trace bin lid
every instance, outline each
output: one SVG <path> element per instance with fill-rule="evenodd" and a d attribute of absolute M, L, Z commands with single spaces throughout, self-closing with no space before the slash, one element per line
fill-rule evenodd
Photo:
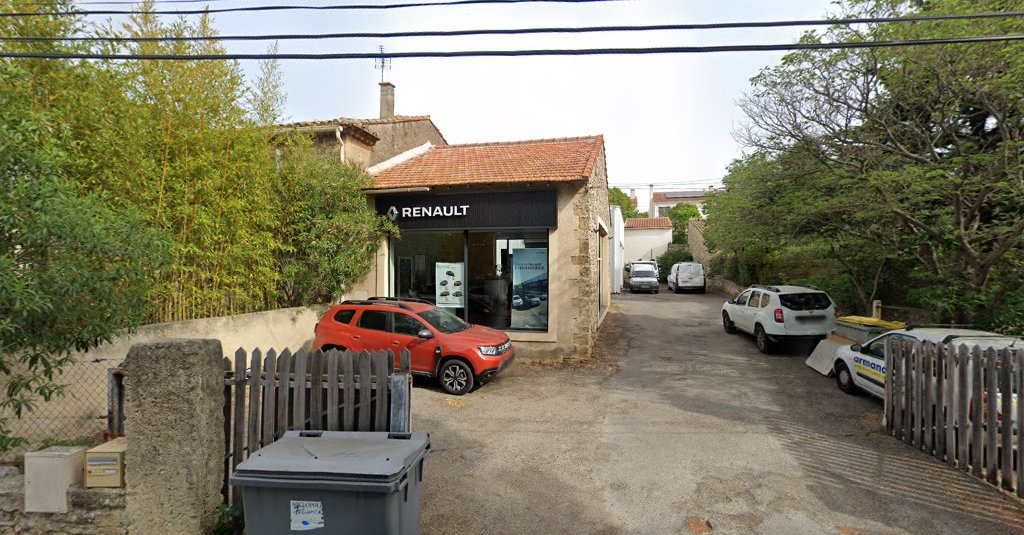
<path fill-rule="evenodd" d="M 429 435 L 425 433 L 390 434 L 386 432 L 348 432 L 290 431 L 277 441 L 259 450 L 236 467 L 236 475 L 295 478 L 303 476 L 316 479 L 394 479 L 403 474 L 429 449 Z"/>
<path fill-rule="evenodd" d="M 863 326 L 874 327 L 890 330 L 903 329 L 907 327 L 906 323 L 895 321 L 888 321 L 876 318 L 859 316 L 843 316 L 836 319 L 837 322 Z"/>

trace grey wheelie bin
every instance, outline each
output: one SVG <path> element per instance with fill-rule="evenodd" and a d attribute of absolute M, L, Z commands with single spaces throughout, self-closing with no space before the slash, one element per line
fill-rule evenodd
<path fill-rule="evenodd" d="M 290 431 L 276 442 L 259 450 L 237 466 L 230 482 L 242 489 L 246 531 L 247 535 L 278 535 L 296 532 L 323 534 L 407 535 L 420 533 L 421 487 L 424 460 L 430 450 L 429 434 L 424 433 Z"/>

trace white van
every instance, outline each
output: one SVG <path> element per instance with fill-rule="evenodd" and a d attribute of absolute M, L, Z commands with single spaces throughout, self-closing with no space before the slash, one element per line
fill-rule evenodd
<path fill-rule="evenodd" d="M 695 262 L 681 262 L 673 265 L 667 278 L 668 288 L 677 293 L 683 290 L 696 290 L 703 294 L 706 290 L 706 282 L 704 270 L 702 264 Z"/>

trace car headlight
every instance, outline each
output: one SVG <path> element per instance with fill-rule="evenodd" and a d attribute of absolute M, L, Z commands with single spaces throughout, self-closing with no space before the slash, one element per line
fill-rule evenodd
<path fill-rule="evenodd" d="M 495 356 L 498 354 L 498 350 L 499 346 L 479 346 L 479 349 L 483 355 L 490 356 Z"/>

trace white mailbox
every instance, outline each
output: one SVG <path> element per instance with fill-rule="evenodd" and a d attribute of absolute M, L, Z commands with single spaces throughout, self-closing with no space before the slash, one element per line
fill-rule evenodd
<path fill-rule="evenodd" d="M 40 451 L 25 453 L 25 512 L 66 513 L 68 510 L 68 490 L 71 486 L 82 482 L 86 447 L 82 446 L 53 446 Z"/>

